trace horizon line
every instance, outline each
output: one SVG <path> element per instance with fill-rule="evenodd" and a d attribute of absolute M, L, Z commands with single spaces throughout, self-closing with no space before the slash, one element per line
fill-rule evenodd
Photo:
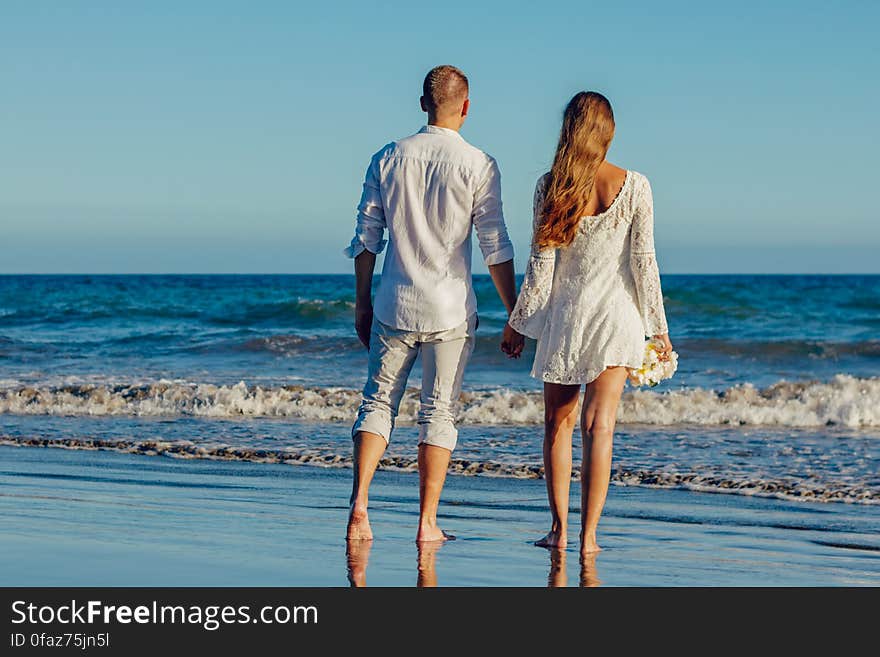
<path fill-rule="evenodd" d="M 0 276 L 354 276 L 354 271 L 349 272 L 0 272 Z M 661 272 L 661 276 L 880 276 L 880 271 L 875 272 L 665 272 Z M 490 276 L 489 272 L 474 272 L 472 276 Z M 374 275 L 381 276 L 381 271 L 377 270 Z M 518 276 L 525 272 L 519 271 Z"/>

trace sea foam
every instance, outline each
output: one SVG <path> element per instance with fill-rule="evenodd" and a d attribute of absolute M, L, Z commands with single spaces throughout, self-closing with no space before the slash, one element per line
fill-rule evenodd
<path fill-rule="evenodd" d="M 328 422 L 348 422 L 353 418 L 360 400 L 359 390 L 297 386 L 258 386 L 240 382 L 233 385 L 161 380 L 149 382 L 21 386 L 9 385 L 0 389 L 0 413 L 27 415 L 114 416 L 185 416 L 219 418 L 284 418 Z M 619 422 L 661 425 L 740 425 L 801 427 L 838 425 L 855 428 L 880 426 L 880 378 L 859 378 L 839 374 L 827 382 L 779 382 L 761 390 L 747 383 L 719 391 L 697 388 L 660 391 L 629 388 L 622 397 L 619 413 Z M 461 423 L 473 425 L 533 425 L 543 423 L 543 404 L 540 392 L 500 389 L 463 392 L 458 415 Z M 414 423 L 418 409 L 419 390 L 408 389 L 402 401 L 399 422 Z"/>
<path fill-rule="evenodd" d="M 778 477 L 752 477 L 741 474 L 726 475 L 693 471 L 671 472 L 667 469 L 621 467 L 617 465 L 611 472 L 611 481 L 614 485 L 681 489 L 812 502 L 842 502 L 871 505 L 880 503 L 880 489 L 855 482 L 841 481 L 824 483 L 806 478 Z M 268 449 L 219 445 L 198 445 L 188 441 L 176 442 L 157 440 L 105 440 L 90 438 L 71 438 L 65 439 L 0 435 L 0 444 L 18 447 L 43 447 L 76 450 L 105 450 L 149 456 L 162 456 L 181 459 L 199 459 L 219 461 L 238 461 L 337 468 L 352 467 L 351 456 L 328 448 L 304 448 Z M 467 476 L 486 476 L 525 479 L 544 478 L 544 469 L 540 464 L 527 462 L 513 463 L 455 458 L 450 460 L 449 471 L 453 474 Z M 381 469 L 410 472 L 417 471 L 418 463 L 412 456 L 385 454 L 378 465 Z M 576 469 L 572 474 L 573 478 L 579 477 Z"/>

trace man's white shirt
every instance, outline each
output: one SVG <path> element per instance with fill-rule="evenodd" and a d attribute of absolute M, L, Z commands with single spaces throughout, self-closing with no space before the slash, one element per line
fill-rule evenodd
<path fill-rule="evenodd" d="M 513 247 L 508 235 L 502 211 L 500 173 L 495 159 L 465 141 L 457 131 L 428 124 L 415 134 L 387 145 L 374 155 L 367 170 L 358 212 L 355 235 L 345 253 L 352 259 L 365 250 L 378 254 L 388 246 L 381 278 L 374 302 L 374 317 L 385 325 L 404 330 L 423 332 L 443 331 L 461 324 L 476 311 L 476 298 L 473 290 L 471 267 L 472 237 L 474 227 L 485 264 L 494 265 L 513 259 Z"/>

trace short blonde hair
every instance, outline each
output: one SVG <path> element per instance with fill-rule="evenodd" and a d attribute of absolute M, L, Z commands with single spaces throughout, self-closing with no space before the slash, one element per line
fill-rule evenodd
<path fill-rule="evenodd" d="M 423 83 L 423 97 L 427 110 L 435 114 L 450 110 L 459 109 L 455 106 L 467 98 L 469 88 L 467 76 L 457 67 L 449 65 L 441 65 L 431 69 L 427 74 Z"/>

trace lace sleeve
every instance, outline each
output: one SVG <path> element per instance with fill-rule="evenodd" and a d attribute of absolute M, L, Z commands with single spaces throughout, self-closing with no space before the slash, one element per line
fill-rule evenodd
<path fill-rule="evenodd" d="M 541 210 L 543 205 L 545 177 L 541 177 L 536 185 L 533 203 L 533 227 L 532 248 L 517 301 L 509 319 L 510 326 L 522 334 L 535 339 L 539 338 L 545 326 L 555 268 L 556 248 L 538 248 L 535 243 L 535 233 L 540 222 Z"/>
<path fill-rule="evenodd" d="M 655 253 L 653 229 L 653 204 L 651 187 L 647 179 L 643 178 L 635 193 L 634 206 L 634 215 L 630 237 L 630 264 L 637 291 L 640 310 L 646 335 L 650 336 L 666 334 L 668 331 L 662 293 L 658 266 Z"/>

